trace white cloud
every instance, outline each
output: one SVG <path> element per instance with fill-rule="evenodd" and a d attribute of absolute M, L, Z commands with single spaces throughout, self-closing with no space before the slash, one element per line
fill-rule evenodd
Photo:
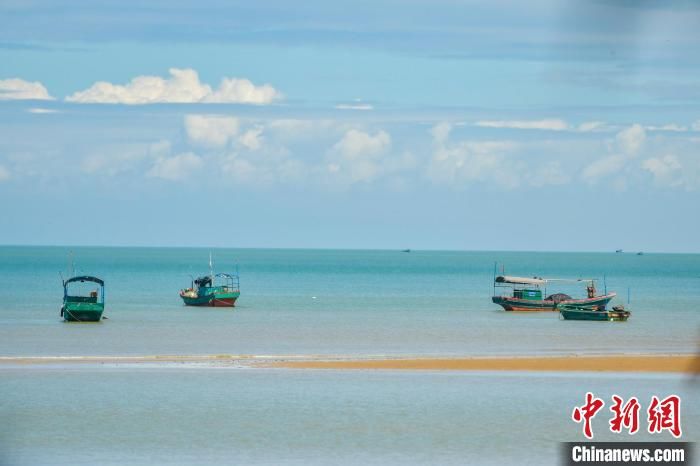
<path fill-rule="evenodd" d="M 197 144 L 209 147 L 221 147 L 226 146 L 231 139 L 239 132 L 239 121 L 237 118 L 217 115 L 185 115 L 185 128 L 189 141 Z"/>
<path fill-rule="evenodd" d="M 640 124 L 635 124 L 618 132 L 615 138 L 615 144 L 608 143 L 608 150 L 609 154 L 590 163 L 582 171 L 581 176 L 584 180 L 592 184 L 596 184 L 602 177 L 606 177 L 623 171 L 627 169 L 629 161 L 638 156 L 646 141 L 646 133 L 644 128 Z"/>
<path fill-rule="evenodd" d="M 560 119 L 544 119 L 540 120 L 484 120 L 478 121 L 474 124 L 479 127 L 500 128 L 525 129 L 552 130 L 557 131 L 566 130 L 569 128 L 568 124 L 564 121 Z"/>
<path fill-rule="evenodd" d="M 54 98 L 50 96 L 46 88 L 39 82 L 31 82 L 16 78 L 12 78 L 10 79 L 0 80 L 0 100 L 53 100 Z"/>
<path fill-rule="evenodd" d="M 37 114 L 47 114 L 60 113 L 59 111 L 55 109 L 37 108 L 31 108 L 27 110 L 28 113 Z"/>
<path fill-rule="evenodd" d="M 282 97 L 278 91 L 268 84 L 257 86 L 248 80 L 239 78 L 222 78 L 219 88 L 215 90 L 207 84 L 201 83 L 197 72 L 192 69 L 169 68 L 170 77 L 164 78 L 157 76 L 138 76 L 125 85 L 118 85 L 103 81 L 98 82 L 86 90 L 77 92 L 65 98 L 68 102 L 87 103 L 110 103 L 133 104 L 168 103 L 226 103 L 269 104 L 274 100 Z"/>
<path fill-rule="evenodd" d="M 7 180 L 10 178 L 10 174 L 9 170 L 2 165 L 0 165 L 0 182 L 2 182 Z"/>
<path fill-rule="evenodd" d="M 571 176 L 564 171 L 559 161 L 548 161 L 541 169 L 537 170 L 535 176 L 529 175 L 529 184 L 536 187 L 540 187 L 548 185 L 561 185 L 569 183 L 571 180 Z"/>
<path fill-rule="evenodd" d="M 605 129 L 605 122 L 599 121 L 590 121 L 581 123 L 578 127 L 578 131 L 582 132 L 586 132 L 599 131 Z"/>
<path fill-rule="evenodd" d="M 252 151 L 256 151 L 260 149 L 262 145 L 262 140 L 263 126 L 257 126 L 253 128 L 248 130 L 238 138 L 238 142 L 242 145 L 248 149 Z"/>
<path fill-rule="evenodd" d="M 637 155 L 644 144 L 646 140 L 646 132 L 642 126 L 638 124 L 635 124 L 630 127 L 619 132 L 616 137 L 616 141 L 618 146 L 623 153 L 631 157 L 633 157 Z"/>
<path fill-rule="evenodd" d="M 643 168 L 651 173 L 654 177 L 655 181 L 661 184 L 671 184 L 676 183 L 680 180 L 675 175 L 682 167 L 678 159 L 675 155 L 666 155 L 662 157 L 646 159 L 642 164 Z"/>
<path fill-rule="evenodd" d="M 473 181 L 491 181 L 502 187 L 509 188 L 517 187 L 520 183 L 515 164 L 506 162 L 506 154 L 514 150 L 515 144 L 505 141 L 464 141 L 450 144 L 449 137 L 451 126 L 445 122 L 432 127 L 431 132 L 435 149 L 428 170 L 428 176 L 438 183 L 445 183 L 458 187 Z"/>
<path fill-rule="evenodd" d="M 371 156 L 380 154 L 390 147 L 391 143 L 391 138 L 387 132 L 379 131 L 373 136 L 368 133 L 360 131 L 355 129 L 351 129 L 346 132 L 342 139 L 333 146 L 332 151 L 340 154 L 347 159 L 351 159 L 364 156 Z"/>
<path fill-rule="evenodd" d="M 615 173 L 620 172 L 626 169 L 629 161 L 638 155 L 645 143 L 646 139 L 646 133 L 644 128 L 640 124 L 635 124 L 618 132 L 615 138 L 615 144 L 608 143 L 608 155 L 592 162 L 583 169 L 581 176 L 584 180 L 592 184 L 596 184 L 600 178 L 609 176 Z M 623 179 L 619 178 L 617 183 L 618 189 L 622 190 L 626 184 Z"/>
<path fill-rule="evenodd" d="M 256 167 L 249 161 L 247 159 L 238 157 L 237 154 L 230 154 L 225 160 L 222 166 L 225 173 L 239 183 L 246 183 L 254 184 L 259 183 L 258 175 L 256 172 Z"/>
<path fill-rule="evenodd" d="M 258 86 L 254 85 L 250 80 L 241 78 L 224 78 L 221 82 L 219 88 L 211 94 L 205 97 L 203 102 L 214 103 L 233 103 L 256 104 L 268 104 L 282 97 L 282 94 L 269 84 Z"/>
<path fill-rule="evenodd" d="M 173 181 L 185 179 L 197 172 L 203 165 L 202 158 L 193 153 L 189 152 L 170 157 L 159 157 L 146 175 L 151 177 L 155 177 Z"/>
<path fill-rule="evenodd" d="M 642 168 L 652 174 L 654 184 L 658 186 L 673 188 L 681 188 L 690 191 L 697 189 L 700 185 L 700 161 L 696 156 L 692 155 L 684 157 L 680 157 L 673 154 L 667 154 L 663 156 L 647 159 L 642 162 Z"/>
<path fill-rule="evenodd" d="M 261 153 L 256 152 L 254 157 L 246 153 L 233 152 L 224 157 L 221 164 L 226 180 L 232 180 L 237 185 L 245 185 L 257 189 L 265 188 L 278 183 L 295 183 L 301 181 L 309 170 L 301 161 L 291 158 L 285 152 L 268 152 L 264 149 Z"/>
<path fill-rule="evenodd" d="M 670 124 L 667 124 L 659 126 L 645 126 L 645 129 L 651 131 L 662 131 L 679 132 L 683 132 L 688 131 L 688 127 L 679 125 L 674 123 Z"/>
<path fill-rule="evenodd" d="M 623 155 L 611 155 L 597 160 L 585 167 L 582 173 L 582 177 L 587 181 L 594 184 L 602 177 L 607 176 L 620 171 L 625 167 L 626 159 Z"/>
<path fill-rule="evenodd" d="M 329 173 L 334 175 L 337 180 L 353 183 L 358 182 L 367 182 L 377 177 L 382 172 L 382 162 L 381 158 L 391 148 L 391 136 L 384 131 L 379 131 L 374 135 L 355 129 L 350 129 L 344 135 L 329 151 L 326 168 Z"/>
<path fill-rule="evenodd" d="M 370 104 L 364 103 L 353 103 L 349 104 L 345 103 L 340 103 L 342 104 L 338 104 L 334 107 L 337 109 L 344 110 L 373 110 L 374 107 Z"/>
<path fill-rule="evenodd" d="M 83 172 L 91 174 L 100 174 L 112 176 L 130 172 L 143 172 L 147 163 L 154 159 L 167 156 L 170 152 L 171 148 L 170 142 L 166 140 L 162 140 L 149 144 L 120 144 L 103 148 L 98 148 L 91 151 L 81 162 L 80 167 Z"/>

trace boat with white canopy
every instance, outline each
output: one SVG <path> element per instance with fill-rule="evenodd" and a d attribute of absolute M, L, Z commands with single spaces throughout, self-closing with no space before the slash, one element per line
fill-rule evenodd
<path fill-rule="evenodd" d="M 598 295 L 596 288 L 596 279 L 567 279 L 534 277 L 530 278 L 504 275 L 494 276 L 494 293 L 491 301 L 501 306 L 507 311 L 556 311 L 559 304 L 579 305 L 594 308 L 604 309 L 609 302 L 617 295 L 613 292 Z M 558 283 L 581 283 L 586 285 L 586 298 L 574 298 L 564 293 L 558 293 L 548 294 L 548 287 Z M 508 290 L 507 294 L 503 292 L 499 293 L 499 290 Z"/>

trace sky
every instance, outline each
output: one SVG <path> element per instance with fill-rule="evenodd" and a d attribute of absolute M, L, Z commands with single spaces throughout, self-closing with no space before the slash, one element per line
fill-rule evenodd
<path fill-rule="evenodd" d="M 121 1 L 5 1 L 0 4 L 0 203 L 0 245 L 73 245 L 484 250 L 700 252 L 700 20 L 700 3 L 693 1 L 386 1 L 327 2 L 159 1 L 127 6 Z"/>

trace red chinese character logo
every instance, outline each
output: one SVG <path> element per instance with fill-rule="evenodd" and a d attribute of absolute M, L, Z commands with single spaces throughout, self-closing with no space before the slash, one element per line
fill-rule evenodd
<path fill-rule="evenodd" d="M 587 392 L 586 397 L 586 404 L 580 407 L 575 407 L 572 414 L 572 418 L 576 423 L 584 422 L 583 431 L 584 435 L 591 440 L 593 436 L 591 425 L 591 420 L 604 405 L 603 399 L 595 398 L 591 392 Z"/>
<path fill-rule="evenodd" d="M 609 422 L 611 431 L 615 433 L 620 433 L 623 427 L 629 430 L 629 434 L 634 434 L 638 431 L 639 425 L 639 415 L 640 405 L 638 399 L 635 397 L 630 398 L 623 406 L 623 399 L 616 395 L 612 395 L 612 399 L 614 403 L 609 409 L 614 413 L 614 417 Z"/>
<path fill-rule="evenodd" d="M 649 433 L 661 432 L 668 429 L 675 438 L 680 438 L 682 434 L 680 423 L 680 406 L 681 400 L 679 396 L 675 395 L 671 395 L 660 401 L 657 396 L 652 396 L 651 402 L 647 412 L 648 414 L 648 429 Z"/>

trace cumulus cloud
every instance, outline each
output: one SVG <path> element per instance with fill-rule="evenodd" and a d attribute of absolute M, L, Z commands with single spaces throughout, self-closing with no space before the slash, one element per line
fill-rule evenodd
<path fill-rule="evenodd" d="M 581 176 L 584 180 L 592 184 L 597 183 L 600 178 L 609 176 L 616 173 L 630 170 L 630 162 L 638 156 L 642 150 L 646 142 L 646 131 L 640 124 L 635 124 L 618 132 L 613 143 L 608 143 L 608 154 L 596 160 L 584 167 Z"/>
<path fill-rule="evenodd" d="M 613 174 L 622 170 L 626 163 L 626 158 L 622 155 L 609 155 L 611 156 L 604 157 L 597 160 L 585 167 L 582 173 L 582 177 L 587 181 L 593 183 L 597 182 L 599 178 Z"/>
<path fill-rule="evenodd" d="M 260 149 L 262 145 L 262 139 L 263 127 L 259 125 L 248 130 L 238 138 L 238 142 L 247 149 L 252 151 L 256 151 Z"/>
<path fill-rule="evenodd" d="M 0 182 L 2 182 L 7 180 L 10 178 L 10 174 L 9 170 L 2 165 L 0 165 Z"/>
<path fill-rule="evenodd" d="M 252 183 L 250 184 L 260 183 L 258 171 L 254 165 L 249 160 L 240 157 L 235 153 L 234 153 L 227 156 L 222 166 L 225 173 L 239 183 Z"/>
<path fill-rule="evenodd" d="M 261 147 L 260 152 L 249 152 L 234 151 L 223 157 L 221 165 L 226 179 L 232 181 L 237 185 L 246 185 L 257 189 L 264 188 L 280 183 L 299 183 L 310 170 L 302 161 L 291 157 L 284 150 L 264 148 Z"/>
<path fill-rule="evenodd" d="M 169 71 L 170 77 L 164 78 L 157 76 L 138 76 L 125 85 L 120 85 L 102 81 L 96 83 L 88 89 L 74 93 L 65 99 L 70 102 L 83 103 L 108 103 L 131 104 L 171 103 L 223 103 L 268 104 L 282 97 L 280 93 L 275 88 L 268 84 L 257 86 L 247 79 L 239 78 L 224 78 L 217 89 L 213 89 L 210 85 L 200 82 L 198 74 L 195 70 L 171 68 Z"/>
<path fill-rule="evenodd" d="M 380 154 L 386 150 L 391 145 L 391 137 L 384 131 L 378 131 L 373 137 L 371 134 L 354 129 L 351 129 L 345 133 L 341 140 L 334 145 L 332 151 L 339 153 L 344 157 L 350 159 L 365 156 L 372 156 Z"/>
<path fill-rule="evenodd" d="M 185 179 L 198 171 L 202 167 L 203 163 L 202 158 L 193 153 L 189 152 L 170 157 L 159 157 L 151 168 L 147 173 L 148 176 L 174 181 Z"/>
<path fill-rule="evenodd" d="M 91 174 L 101 174 L 111 176 L 132 172 L 142 173 L 151 161 L 160 157 L 165 157 L 170 153 L 171 145 L 166 139 L 149 144 L 119 144 L 115 146 L 94 149 L 82 159 L 80 167 L 83 172 Z"/>
<path fill-rule="evenodd" d="M 571 180 L 571 176 L 563 170 L 560 161 L 548 161 L 537 172 L 536 176 L 528 176 L 529 184 L 536 187 L 540 187 L 548 185 L 563 185 L 569 183 Z"/>
<path fill-rule="evenodd" d="M 515 144 L 505 141 L 463 141 L 456 143 L 450 143 L 449 138 L 452 126 L 447 123 L 440 123 L 432 128 L 430 132 L 433 137 L 434 151 L 428 170 L 428 174 L 434 181 L 459 187 L 467 183 L 475 181 L 491 181 L 502 187 L 515 188 L 520 183 L 514 164 L 506 163 L 506 154 L 514 150 Z"/>
<path fill-rule="evenodd" d="M 682 158 L 673 154 L 667 154 L 663 156 L 647 159 L 642 162 L 642 168 L 652 175 L 654 184 L 658 186 L 672 188 L 679 188 L 691 191 L 700 187 L 700 161 L 694 156 L 688 156 Z"/>
<path fill-rule="evenodd" d="M 54 98 L 50 96 L 46 88 L 39 82 L 31 82 L 16 78 L 12 78 L 10 79 L 0 80 L 0 100 L 53 100 Z"/>
<path fill-rule="evenodd" d="M 646 140 L 646 133 L 643 127 L 639 124 L 635 124 L 619 132 L 616 137 L 616 142 L 620 150 L 626 155 L 633 157 L 637 155 Z"/>
<path fill-rule="evenodd" d="M 524 129 L 551 130 L 556 131 L 566 130 L 570 128 L 567 123 L 560 119 L 543 119 L 541 120 L 481 120 L 476 122 L 475 125 L 480 127 L 499 128 Z"/>
<path fill-rule="evenodd" d="M 678 177 L 674 175 L 682 168 L 678 158 L 674 155 L 668 155 L 658 158 L 653 158 L 647 159 L 642 163 L 642 167 L 653 175 L 656 181 L 665 184 L 669 183 L 673 184 L 679 182 Z"/>
<path fill-rule="evenodd" d="M 216 115 L 185 115 L 185 128 L 189 141 L 195 144 L 210 147 L 221 147 L 226 146 L 233 137 L 237 135 L 240 124 L 238 118 Z"/>
<path fill-rule="evenodd" d="M 637 157 L 645 143 L 646 139 L 646 131 L 640 124 L 635 124 L 618 132 L 615 137 L 614 144 L 608 144 L 608 154 L 596 160 L 584 167 L 581 176 L 584 180 L 591 184 L 596 184 L 602 178 L 626 170 L 630 161 Z"/>
<path fill-rule="evenodd" d="M 391 148 L 391 138 L 389 134 L 381 130 L 374 135 L 355 129 L 350 129 L 343 136 L 330 150 L 328 156 L 327 171 L 336 178 L 352 183 L 370 181 L 379 175 L 381 171 L 381 158 Z"/>

